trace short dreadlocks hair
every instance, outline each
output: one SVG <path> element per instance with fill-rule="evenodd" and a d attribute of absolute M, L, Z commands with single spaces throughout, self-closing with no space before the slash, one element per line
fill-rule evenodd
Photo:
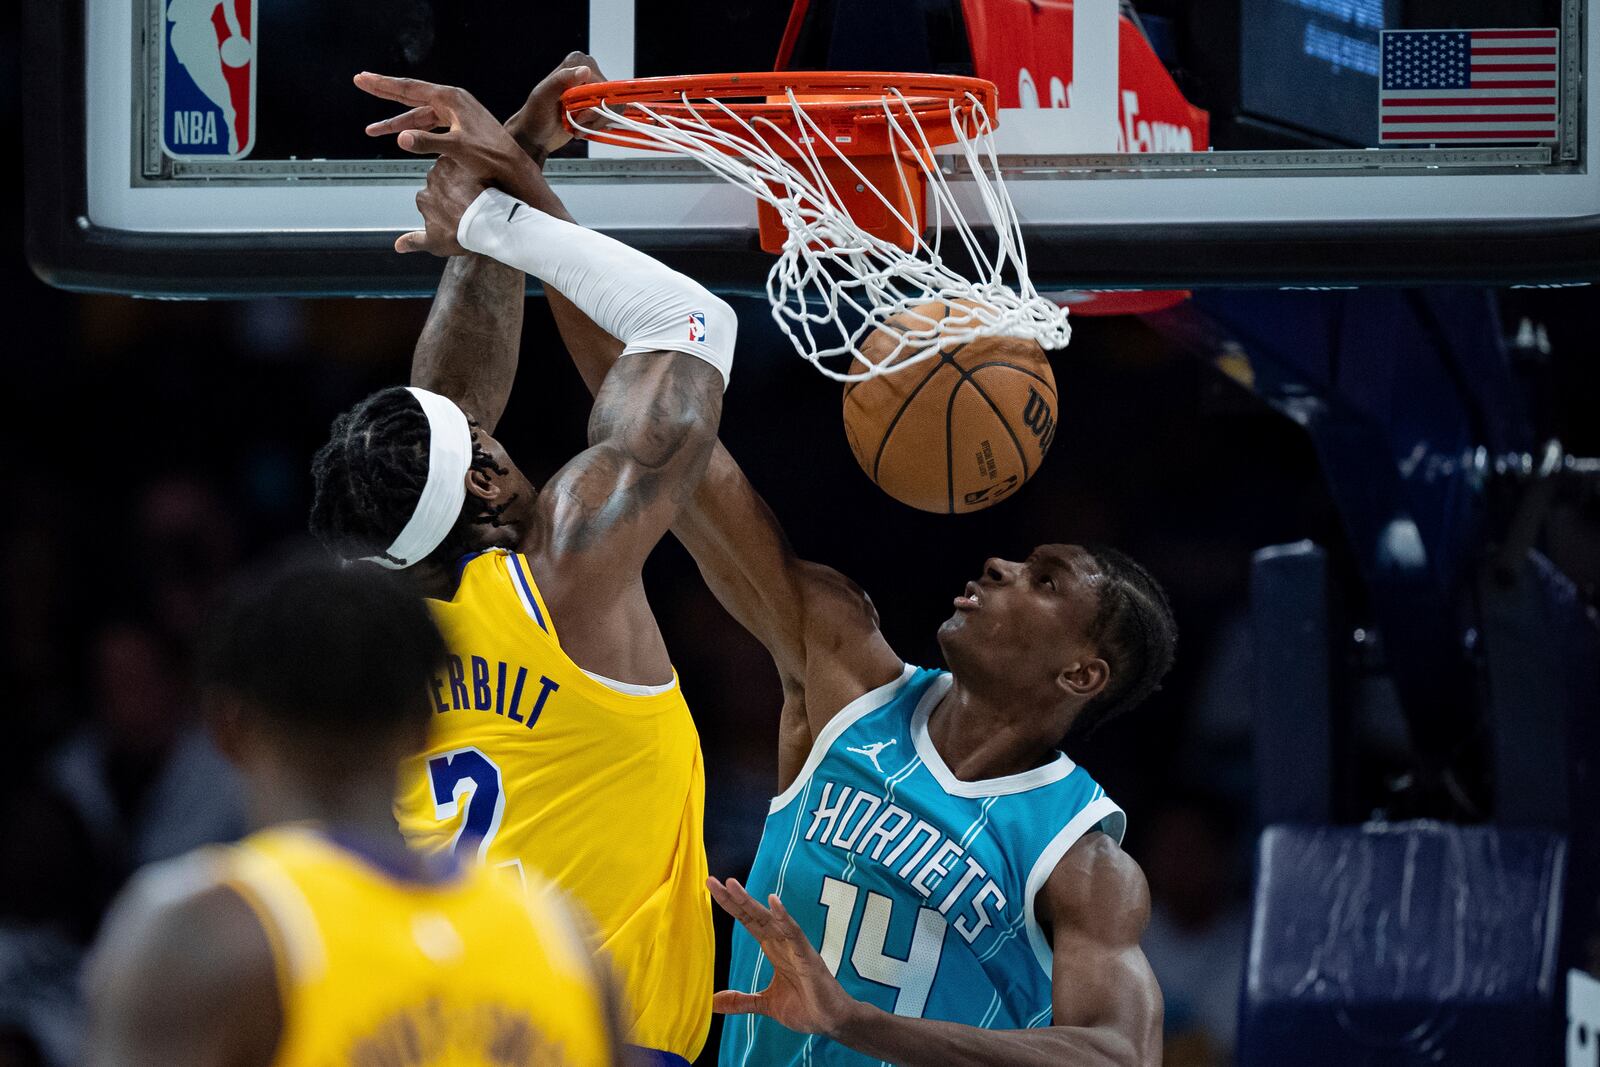
<path fill-rule="evenodd" d="M 371 568 L 346 567 L 325 558 L 305 558 L 251 573 L 237 583 L 225 607 L 211 618 L 203 640 L 198 675 L 205 692 L 227 694 L 248 702 L 251 713 L 288 738 L 363 747 L 404 727 L 423 727 L 434 713 L 423 693 L 445 658 L 445 643 L 421 599 Z"/>
<path fill-rule="evenodd" d="M 1087 550 L 1106 579 L 1099 587 L 1099 605 L 1087 635 L 1110 666 L 1110 683 L 1082 709 L 1070 732 L 1075 737 L 1087 737 L 1104 724 L 1138 705 L 1157 689 L 1174 662 L 1178 630 L 1166 594 L 1154 577 L 1141 565 L 1114 549 L 1092 545 Z"/>
<path fill-rule="evenodd" d="M 430 424 L 417 399 L 403 387 L 395 386 L 376 392 L 334 420 L 328 441 L 312 459 L 314 493 L 309 522 L 310 532 L 327 548 L 346 560 L 380 555 L 396 563 L 448 563 L 474 548 L 474 526 L 498 525 L 503 506 L 492 507 L 469 492 L 457 521 L 439 546 L 422 561 L 400 561 L 386 551 L 413 514 L 427 479 L 430 449 Z M 474 435 L 471 469 L 504 473 L 477 444 Z"/>

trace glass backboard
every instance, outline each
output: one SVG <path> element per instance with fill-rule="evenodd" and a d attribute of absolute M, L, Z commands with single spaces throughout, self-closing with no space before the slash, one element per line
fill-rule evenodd
<path fill-rule="evenodd" d="M 571 48 L 590 50 L 612 78 L 748 69 L 885 69 L 977 74 L 1000 88 L 999 143 L 1008 184 L 1028 232 L 1030 263 L 1041 286 L 1332 285 L 1439 280 L 1558 282 L 1600 274 L 1600 177 L 1587 157 L 1596 135 L 1596 87 L 1588 72 L 1599 34 L 1589 0 L 802 0 L 789 7 L 692 0 L 668 5 L 619 0 L 555 0 L 537 5 L 360 0 L 28 0 L 28 219 L 30 256 L 42 276 L 60 285 L 177 296 L 283 292 L 394 295 L 431 291 L 436 265 L 392 255 L 389 242 L 416 219 L 412 198 L 428 165 L 361 133 L 386 108 L 353 89 L 349 75 L 367 68 L 462 84 L 503 115 Z M 725 291 L 758 291 L 767 261 L 756 248 L 754 203 L 690 161 L 583 144 L 548 165 L 553 182 L 578 219 L 657 253 Z M 945 161 L 961 193 L 960 163 Z"/>

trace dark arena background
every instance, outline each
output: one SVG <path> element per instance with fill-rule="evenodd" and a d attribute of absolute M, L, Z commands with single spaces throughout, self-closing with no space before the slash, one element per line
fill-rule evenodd
<path fill-rule="evenodd" d="M 1172 266 L 1162 264 L 1157 223 L 1094 239 L 1040 229 L 1038 260 L 1058 291 L 1140 284 L 1191 294 L 1143 313 L 1074 313 L 1071 347 L 1050 354 L 1061 404 L 1048 462 L 1009 501 L 966 516 L 925 515 L 893 501 L 861 474 L 842 433 L 839 388 L 794 356 L 759 290 L 765 264 L 749 234 L 706 241 L 704 268 L 740 314 L 739 357 L 720 432 L 803 555 L 851 574 L 874 598 L 889 643 L 912 663 L 939 665 L 935 629 L 989 554 L 1021 559 L 1037 542 L 1110 543 L 1145 563 L 1169 592 L 1180 632 L 1175 669 L 1145 706 L 1068 749 L 1128 812 L 1127 849 L 1149 878 L 1154 912 L 1143 946 L 1165 996 L 1165 1064 L 1596 1064 L 1600 1010 L 1600 460 L 1595 231 L 1542 251 L 1472 239 L 1472 222 L 1390 241 L 1380 227 L 1276 259 L 1271 235 L 1223 218 L 1213 255 L 1175 226 Z M 0 666 L 8 730 L 0 789 L 0 1067 L 77 1064 L 85 1028 L 80 969 L 112 898 L 141 865 L 247 832 L 242 787 L 199 725 L 192 659 L 218 592 L 251 563 L 309 544 L 310 461 L 335 415 L 377 388 L 403 382 L 442 260 L 382 258 L 393 230 L 343 253 L 263 240 L 254 292 L 248 233 L 227 247 L 179 237 L 73 237 L 69 167 L 56 183 L 36 163 L 76 152 L 82 98 L 61 93 L 50 47 L 61 27 L 41 3 L 7 6 L 0 35 L 0 98 L 14 134 L 13 170 L 34 167 L 5 224 L 4 448 L 0 448 Z M 1374 150 L 1369 86 L 1318 53 L 1274 51 L 1265 38 L 1378 31 L 1340 18 L 1340 4 L 1134 0 L 1140 26 L 1184 100 L 1209 114 L 1209 147 L 1219 151 Z M 668 537 L 649 559 L 645 583 L 701 734 L 707 775 L 706 842 L 712 875 L 746 876 L 775 784 L 780 686 L 769 656 L 712 598 L 686 551 Z M 259 158 L 351 152 L 361 125 L 388 113 L 340 80 L 361 66 L 447 80 L 490 68 L 515 34 L 536 34 L 540 4 L 348 4 L 435 29 L 399 52 L 352 28 L 314 35 L 297 85 L 261 83 Z M 898 1 L 869 18 L 862 3 L 821 0 L 795 46 L 811 66 L 974 72 L 958 4 Z M 515 392 L 497 433 L 531 479 L 544 480 L 582 447 L 591 403 L 538 293 L 528 299 Z M 791 12 L 780 3 L 638 4 L 639 75 L 771 67 Z M 1562 4 L 1373 2 L 1381 27 L 1562 25 Z M 590 27 L 581 5 L 564 5 L 517 68 L 483 75 L 482 98 L 502 116 Z M 641 244 L 696 277 L 694 242 Z M 866 34 L 870 20 L 919 20 L 916 34 Z M 264 28 L 311 6 L 262 0 Z M 719 986 L 730 928 L 718 911 Z M 1316 219 L 1285 222 L 1288 246 Z M 320 134 L 274 142 L 294 125 Z M 700 1063 L 715 1063 L 718 1023 Z"/>

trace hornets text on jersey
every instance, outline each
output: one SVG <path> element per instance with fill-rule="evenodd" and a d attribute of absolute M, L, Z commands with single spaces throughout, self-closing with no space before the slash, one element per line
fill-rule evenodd
<path fill-rule="evenodd" d="M 258 917 L 274 952 L 284 1019 L 274 1067 L 323 1067 L 330 1064 L 386 1063 L 399 1067 L 499 1067 L 510 1064 L 604 1065 L 612 1062 L 604 1015 L 604 997 L 590 953 L 559 894 L 542 883 L 525 895 L 476 865 L 458 864 L 434 882 L 405 878 L 311 827 L 299 824 L 261 832 L 234 846 L 202 850 L 172 864 L 193 866 L 182 877 L 224 884 L 242 897 Z"/>
<path fill-rule="evenodd" d="M 906 667 L 900 678 L 853 701 L 820 731 L 799 778 L 772 802 L 747 889 L 759 901 L 776 892 L 850 995 L 898 1014 L 1000 1029 L 1020 1029 L 1050 1024 L 1052 951 L 1034 915 L 1034 897 L 1063 855 L 1087 831 L 1099 828 L 1121 842 L 1125 816 L 1083 769 L 1063 754 L 1047 765 L 1004 778 L 970 782 L 957 779 L 935 749 L 927 733 L 928 716 L 952 684 L 949 673 Z M 877 1063 L 826 1038 L 796 1034 L 762 1015 L 729 1016 L 720 1046 L 722 1067 Z M 735 926 L 729 988 L 750 993 L 764 989 L 774 973 L 752 936 Z"/>
<path fill-rule="evenodd" d="M 427 750 L 402 768 L 397 814 L 408 839 L 425 849 L 450 849 L 510 874 L 539 871 L 586 908 L 623 989 L 630 1042 L 692 1060 L 704 1045 L 709 1023 L 714 948 L 702 831 L 704 782 L 698 735 L 677 681 L 658 687 L 625 686 L 589 675 L 562 652 L 556 628 L 522 555 L 495 548 L 467 559 L 453 599 L 429 602 L 450 654 L 426 697 L 435 711 Z"/>

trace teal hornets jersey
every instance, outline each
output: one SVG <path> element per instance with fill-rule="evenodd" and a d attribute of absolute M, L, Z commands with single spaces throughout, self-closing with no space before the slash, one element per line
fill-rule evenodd
<path fill-rule="evenodd" d="M 926 732 L 929 714 L 952 685 L 949 673 L 907 666 L 899 679 L 852 702 L 821 731 L 797 780 L 772 801 L 747 888 L 758 901 L 776 892 L 850 995 L 894 1013 L 1002 1030 L 1046 1026 L 1051 1020 L 1051 949 L 1032 911 L 1035 896 L 1064 853 L 1087 831 L 1099 829 L 1121 842 L 1126 817 L 1090 776 L 1061 752 L 1053 762 L 1017 775 L 977 782 L 959 781 L 942 760 Z M 721 1067 L 876 1063 L 823 1037 L 796 1034 L 762 1015 L 729 1016 L 721 1040 Z M 769 984 L 773 970 L 752 937 L 735 924 L 728 987 L 754 993 Z"/>

